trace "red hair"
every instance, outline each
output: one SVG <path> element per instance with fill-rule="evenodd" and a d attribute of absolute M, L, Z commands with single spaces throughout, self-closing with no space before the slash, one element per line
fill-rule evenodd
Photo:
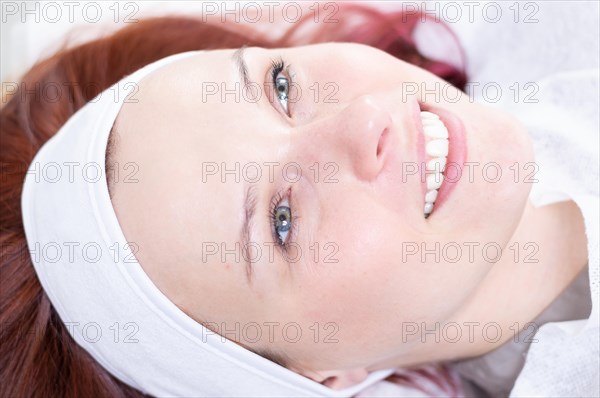
<path fill-rule="evenodd" d="M 247 27 L 207 23 L 189 17 L 170 17 L 147 19 L 126 27 L 109 36 L 71 48 L 66 48 L 33 66 L 23 77 L 16 91 L 0 111 L 0 180 L 0 381 L 0 397 L 35 396 L 70 397 L 89 396 L 140 397 L 145 395 L 114 378 L 76 344 L 55 311 L 37 279 L 26 244 L 21 215 L 20 197 L 25 173 L 36 152 L 76 111 L 102 91 L 129 74 L 154 61 L 175 53 L 204 49 L 238 48 L 244 45 L 271 48 L 329 41 L 357 42 L 371 45 L 428 70 L 460 88 L 467 82 L 464 71 L 445 63 L 431 60 L 420 54 L 413 41 L 412 34 L 420 16 L 397 13 L 385 13 L 361 6 L 341 6 L 336 19 L 355 23 L 321 24 L 308 33 L 299 31 L 308 21 L 297 24 L 281 38 L 273 40 Z M 50 101 L 42 95 L 49 84 L 61 88 L 61 95 Z"/>

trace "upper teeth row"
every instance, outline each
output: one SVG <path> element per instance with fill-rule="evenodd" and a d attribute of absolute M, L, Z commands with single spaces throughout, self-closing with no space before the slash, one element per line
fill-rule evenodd
<path fill-rule="evenodd" d="M 425 195 L 424 215 L 426 219 L 432 213 L 439 189 L 444 179 L 443 173 L 446 165 L 449 145 L 447 128 L 437 115 L 431 112 L 423 111 L 420 113 L 425 137 L 425 151 L 427 156 L 426 171 L 426 181 L 427 191 Z"/>

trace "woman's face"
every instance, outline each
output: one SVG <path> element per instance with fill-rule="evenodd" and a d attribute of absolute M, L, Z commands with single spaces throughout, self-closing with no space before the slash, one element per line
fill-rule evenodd
<path fill-rule="evenodd" d="M 140 83 L 138 92 L 123 107 L 116 122 L 117 137 L 113 159 L 122 168 L 112 191 L 114 207 L 128 241 L 137 243 L 137 260 L 160 289 L 185 312 L 217 332 L 253 350 L 273 353 L 286 360 L 291 368 L 304 372 L 371 367 L 403 355 L 419 344 L 419 336 L 400 338 L 407 324 L 443 322 L 454 317 L 491 268 L 496 254 L 489 244 L 505 247 L 519 222 L 529 190 L 528 185 L 514 182 L 511 166 L 529 161 L 532 155 L 524 130 L 508 115 L 477 104 L 430 73 L 370 47 L 352 44 L 324 44 L 276 50 L 253 48 L 205 52 L 164 67 Z M 431 216 L 424 218 L 428 155 L 420 112 L 429 109 L 440 116 L 450 132 L 447 178 L 442 184 Z M 274 93 L 273 68 L 278 89 L 289 98 Z M 243 73 L 250 83 L 244 90 Z"/>

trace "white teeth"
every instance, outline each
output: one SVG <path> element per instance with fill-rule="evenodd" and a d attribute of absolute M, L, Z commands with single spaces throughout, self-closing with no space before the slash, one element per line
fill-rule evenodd
<path fill-rule="evenodd" d="M 434 189 L 428 191 L 425 196 L 425 202 L 434 203 L 437 197 L 438 193 L 438 191 Z"/>
<path fill-rule="evenodd" d="M 424 133 L 426 137 L 437 139 L 448 139 L 448 132 L 446 128 L 440 120 L 435 122 L 431 121 L 427 121 L 427 122 L 423 124 Z"/>
<path fill-rule="evenodd" d="M 435 190 L 439 189 L 444 179 L 444 178 L 443 174 L 439 173 L 435 173 L 433 174 L 427 175 L 426 180 L 427 191 L 428 190 Z"/>
<path fill-rule="evenodd" d="M 431 112 L 423 111 L 420 113 L 422 119 L 439 119 L 439 116 Z"/>
<path fill-rule="evenodd" d="M 427 171 L 442 172 L 445 170 L 447 159 L 446 157 L 438 157 L 440 158 L 435 158 L 428 161 L 426 165 L 426 169 Z"/>
<path fill-rule="evenodd" d="M 444 172 L 447 162 L 447 157 L 449 149 L 448 131 L 442 120 L 435 113 L 424 111 L 420 113 L 425 139 L 425 150 L 427 157 L 426 170 L 428 174 L 426 176 L 426 183 L 427 191 L 425 195 L 424 215 L 427 219 L 433 211 L 438 194 L 438 190 L 441 186 L 444 180 Z"/>
<path fill-rule="evenodd" d="M 436 139 L 429 141 L 426 145 L 426 154 L 433 157 L 445 157 L 448 155 L 449 143 L 448 139 Z"/>
<path fill-rule="evenodd" d="M 439 126 L 444 124 L 438 119 L 421 119 L 423 126 Z"/>
<path fill-rule="evenodd" d="M 424 208 L 424 215 L 427 217 L 433 210 L 433 208 L 434 204 L 432 203 L 426 202 Z"/>

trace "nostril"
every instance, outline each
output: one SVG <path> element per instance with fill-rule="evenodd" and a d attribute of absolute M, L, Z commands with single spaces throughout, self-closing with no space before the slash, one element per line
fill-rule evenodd
<path fill-rule="evenodd" d="M 387 128 L 383 130 L 383 131 L 379 138 L 376 154 L 377 158 L 379 159 L 382 153 L 385 146 L 385 142 L 386 142 L 389 131 L 389 129 Z"/>

